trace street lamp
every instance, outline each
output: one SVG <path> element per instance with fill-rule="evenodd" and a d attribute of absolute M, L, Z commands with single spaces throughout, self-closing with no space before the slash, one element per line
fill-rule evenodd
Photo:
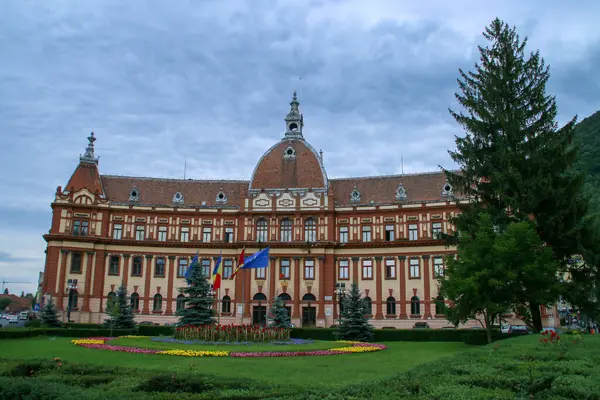
<path fill-rule="evenodd" d="M 208 295 L 213 299 L 213 305 L 215 312 L 217 315 L 217 321 L 220 325 L 220 316 L 218 308 L 218 303 L 217 305 L 218 300 L 216 296 L 217 294 L 217 292 L 211 287 L 212 288 L 208 291 Z"/>
<path fill-rule="evenodd" d="M 67 313 L 67 322 L 71 323 L 70 317 L 71 311 L 73 307 L 75 301 L 75 297 L 77 294 L 77 279 L 68 279 L 67 284 L 65 290 L 65 294 L 69 295 L 68 296 Z"/>
<path fill-rule="evenodd" d="M 338 301 L 339 306 L 338 321 L 338 328 L 341 324 L 342 314 L 342 303 L 345 293 L 345 283 L 337 283 L 336 285 L 335 294 Z"/>

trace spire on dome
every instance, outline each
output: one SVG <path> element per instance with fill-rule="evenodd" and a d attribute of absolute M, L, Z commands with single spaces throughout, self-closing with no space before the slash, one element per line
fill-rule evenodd
<path fill-rule="evenodd" d="M 80 162 L 82 162 L 98 164 L 98 158 L 94 156 L 94 143 L 97 139 L 94 137 L 94 133 L 92 131 L 90 135 L 88 138 L 87 138 L 89 142 L 84 155 L 80 157 Z"/>
<path fill-rule="evenodd" d="M 303 124 L 303 115 L 299 111 L 299 104 L 296 91 L 294 91 L 292 100 L 290 103 L 290 110 L 285 118 L 286 124 L 286 129 L 285 138 L 303 138 L 302 132 Z"/>

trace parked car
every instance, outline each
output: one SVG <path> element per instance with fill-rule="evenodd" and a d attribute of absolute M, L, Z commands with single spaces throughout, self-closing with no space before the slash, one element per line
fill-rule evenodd
<path fill-rule="evenodd" d="M 428 329 L 431 327 L 425 322 L 417 322 L 413 325 L 413 329 Z"/>
<path fill-rule="evenodd" d="M 500 329 L 501 333 L 503 334 L 507 334 L 509 333 L 510 325 L 502 325 Z"/>
<path fill-rule="evenodd" d="M 508 332 L 508 334 L 512 336 L 527 335 L 530 333 L 529 328 L 525 325 L 510 325 Z"/>

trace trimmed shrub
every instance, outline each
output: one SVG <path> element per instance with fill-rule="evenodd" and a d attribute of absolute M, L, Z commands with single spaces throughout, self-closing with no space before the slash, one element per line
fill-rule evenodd
<path fill-rule="evenodd" d="M 98 329 L 102 328 L 102 324 L 90 323 L 76 323 L 72 322 L 70 323 L 66 323 L 63 325 L 65 328 L 76 329 Z"/>
<path fill-rule="evenodd" d="M 107 336 L 111 335 L 111 329 L 74 329 L 52 328 L 26 329 L 12 328 L 10 329 L 0 330 L 0 339 L 12 339 L 32 337 L 43 335 L 48 336 L 75 337 L 84 337 Z M 112 329 L 112 336 L 117 336 L 128 335 L 136 333 L 135 330 L 124 330 Z"/>
<path fill-rule="evenodd" d="M 162 335 L 167 336 L 173 336 L 175 333 L 175 326 L 168 326 L 146 325 L 138 325 L 138 334 L 144 336 L 158 336 Z"/>

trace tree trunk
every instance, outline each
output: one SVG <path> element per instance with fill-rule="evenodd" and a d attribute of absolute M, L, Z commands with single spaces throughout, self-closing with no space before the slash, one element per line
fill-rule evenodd
<path fill-rule="evenodd" d="M 531 303 L 530 301 L 530 310 L 533 328 L 535 333 L 540 333 L 543 327 L 542 322 L 540 308 L 540 304 L 537 303 L 532 301 Z"/>
<path fill-rule="evenodd" d="M 484 313 L 485 326 L 487 339 L 488 344 L 492 343 L 492 327 L 493 321 L 488 312 Z"/>

